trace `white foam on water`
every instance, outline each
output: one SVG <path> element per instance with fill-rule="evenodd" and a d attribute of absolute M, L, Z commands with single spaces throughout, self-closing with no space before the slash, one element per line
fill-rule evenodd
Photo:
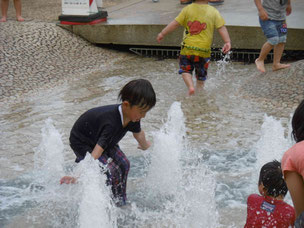
<path fill-rule="evenodd" d="M 64 147 L 62 140 L 62 136 L 55 127 L 52 119 L 47 119 L 41 131 L 41 141 L 34 154 L 34 171 L 21 177 L 15 181 L 13 186 L 2 186 L 0 189 L 1 196 L 5 196 L 0 205 L 2 210 L 10 211 L 11 210 L 20 210 L 21 213 L 26 212 L 26 220 L 24 224 L 42 227 L 78 227 L 82 228 L 87 227 L 103 227 L 108 228 L 113 227 L 117 227 L 116 211 L 110 196 L 110 189 L 106 185 L 106 176 L 100 172 L 99 162 L 88 155 L 69 175 L 78 177 L 77 183 L 68 185 L 64 184 L 60 185 L 59 181 L 65 174 L 64 167 L 68 164 L 65 164 L 63 155 Z M 10 222 L 14 223 L 14 219 L 10 219 Z"/>
<path fill-rule="evenodd" d="M 151 162 L 145 184 L 150 203 L 155 204 L 153 211 L 146 208 L 140 215 L 139 223 L 148 224 L 152 227 L 216 227 L 218 223 L 218 215 L 215 202 L 215 181 L 214 177 L 208 168 L 203 165 L 189 165 L 187 159 L 193 160 L 199 154 L 187 148 L 186 131 L 184 116 L 179 102 L 174 102 L 169 109 L 167 121 L 159 131 L 155 133 L 154 140 L 154 146 L 151 152 Z"/>
<path fill-rule="evenodd" d="M 211 73 L 208 73 L 208 79 L 206 84 L 204 86 L 207 92 L 208 91 L 212 91 L 224 84 L 227 80 L 227 72 L 230 72 L 226 69 L 230 66 L 231 66 L 230 57 L 231 51 L 230 51 L 226 54 L 222 54 L 222 59 L 215 62 L 216 64 L 216 68 L 215 75 L 209 75 Z"/>
<path fill-rule="evenodd" d="M 106 181 L 106 175 L 101 173 L 99 162 L 98 160 L 94 160 L 88 153 L 84 160 L 80 162 L 79 166 L 77 168 L 76 173 L 80 173 L 79 181 L 82 189 L 81 200 L 79 208 L 79 228 L 86 228 L 88 227 L 93 228 L 99 228 L 101 227 L 106 228 L 117 227 L 117 218 L 116 211 L 110 196 L 110 188 L 105 185 Z"/>
<path fill-rule="evenodd" d="M 174 102 L 168 112 L 168 120 L 159 131 L 160 132 L 155 133 L 154 138 L 153 150 L 151 152 L 151 163 L 147 177 L 146 182 L 148 186 L 152 189 L 154 193 L 167 194 L 174 194 L 180 182 L 181 174 L 180 160 L 181 154 L 184 150 L 185 127 L 184 122 L 184 118 L 183 114 L 181 110 L 181 104 L 178 102 Z"/>
<path fill-rule="evenodd" d="M 265 115 L 264 117 L 264 121 L 261 127 L 261 136 L 259 140 L 255 146 L 257 162 L 256 160 L 256 166 L 258 173 L 260 169 L 265 163 L 273 161 L 275 159 L 281 161 L 282 157 L 284 153 L 290 146 L 290 141 L 285 135 L 285 129 L 282 125 L 281 120 L 276 120 L 274 117 Z"/>
<path fill-rule="evenodd" d="M 58 130 L 55 127 L 52 119 L 48 118 L 45 122 L 45 124 L 42 129 L 41 132 L 42 137 L 41 141 L 39 145 L 35 151 L 34 160 L 34 165 L 36 170 L 38 169 L 42 170 L 47 171 L 47 174 L 63 173 L 63 169 L 64 159 L 63 155 L 64 149 L 64 145 L 62 141 L 62 136 Z"/>
<path fill-rule="evenodd" d="M 151 159 L 147 169 L 147 175 L 142 183 L 143 189 L 139 185 L 135 187 L 143 194 L 138 197 L 138 202 L 132 202 L 131 207 L 124 209 L 117 209 L 113 204 L 109 187 L 105 185 L 106 179 L 105 175 L 101 175 L 99 163 L 89 155 L 73 169 L 71 175 L 78 176 L 78 182 L 73 185 L 59 185 L 60 178 L 65 175 L 64 146 L 61 133 L 56 129 L 51 119 L 46 120 L 41 132 L 41 141 L 34 154 L 35 168 L 33 173 L 21 178 L 19 186 L 1 186 L 1 196 L 5 195 L 0 205 L 2 210 L 13 208 L 24 207 L 28 210 L 37 209 L 28 217 L 29 223 L 35 225 L 37 221 L 44 222 L 46 226 L 57 227 L 129 227 L 220 227 L 218 208 L 221 204 L 218 199 L 229 200 L 229 208 L 244 208 L 244 202 L 240 202 L 241 198 L 257 191 L 257 181 L 260 168 L 265 163 L 276 159 L 280 161 L 283 154 L 291 145 L 289 125 L 287 138 L 286 130 L 282 125 L 282 121 L 265 115 L 264 122 L 261 127 L 261 138 L 254 146 L 252 152 L 244 155 L 245 157 L 230 164 L 223 161 L 224 165 L 231 164 L 232 171 L 226 175 L 233 177 L 237 173 L 247 172 L 250 167 L 244 170 L 244 164 L 234 164 L 245 162 L 254 154 L 257 162 L 252 163 L 251 176 L 246 180 L 235 180 L 234 185 L 222 183 L 217 183 L 216 176 L 212 173 L 207 165 L 210 160 L 205 164 L 202 159 L 201 148 L 192 149 L 188 146 L 184 116 L 179 102 L 174 102 L 168 112 L 167 120 L 159 131 L 154 134 L 154 145 L 150 152 Z M 230 156 L 222 153 L 217 156 L 209 157 L 217 160 L 214 164 L 221 163 L 220 157 Z M 217 187 L 223 190 L 217 191 L 220 196 L 215 196 Z M 31 207 L 25 206 L 28 202 L 33 203 Z M 220 170 L 218 175 L 222 175 Z"/>
<path fill-rule="evenodd" d="M 261 125 L 260 136 L 259 140 L 254 144 L 251 151 L 247 156 L 254 155 L 255 161 L 250 169 L 251 176 L 248 180 L 248 185 L 242 186 L 242 190 L 246 193 L 246 200 L 248 195 L 254 193 L 258 193 L 258 182 L 260 170 L 263 165 L 274 160 L 281 162 L 282 157 L 284 153 L 291 145 L 290 130 L 289 126 L 287 130 L 282 124 L 282 120 L 279 120 L 265 114 L 263 120 L 263 124 Z M 240 164 L 240 170 L 234 172 L 241 173 L 245 170 Z"/>
<path fill-rule="evenodd" d="M 67 227 L 78 227 L 83 228 L 88 227 L 92 228 L 97 227 L 106 227 L 104 228 L 116 227 L 116 215 L 110 195 L 110 190 L 106 185 L 106 176 L 102 174 L 99 166 L 99 162 L 95 160 L 88 154 L 84 160 L 80 162 L 78 166 L 74 169 L 70 175 L 77 177 L 77 183 L 68 185 L 59 185 L 59 180 L 64 175 L 64 159 L 63 154 L 64 146 L 62 142 L 62 137 L 58 130 L 55 128 L 51 119 L 47 119 L 45 125 L 42 129 L 42 140 L 35 153 L 35 168 L 40 173 L 35 175 L 35 179 L 33 183 L 38 184 L 45 189 L 39 196 L 39 201 L 41 204 L 42 214 L 48 213 L 52 221 L 48 221 L 55 227 L 62 227 L 63 225 Z M 61 219 L 58 215 L 62 216 Z"/>

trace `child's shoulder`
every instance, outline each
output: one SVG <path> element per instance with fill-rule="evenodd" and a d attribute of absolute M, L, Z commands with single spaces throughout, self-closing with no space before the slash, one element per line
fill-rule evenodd
<path fill-rule="evenodd" d="M 249 204 L 253 204 L 258 203 L 264 200 L 264 197 L 258 194 L 250 194 L 247 199 L 247 203 Z"/>
<path fill-rule="evenodd" d="M 104 114 L 108 113 L 117 112 L 118 110 L 118 108 L 119 104 L 110 104 L 112 105 L 107 105 L 95 107 L 88 110 L 87 113 L 94 114 L 95 112 L 95 114 L 99 113 L 100 114 L 104 113 Z"/>
<path fill-rule="evenodd" d="M 252 200 L 256 199 L 260 199 L 264 197 L 258 194 L 253 193 L 255 194 L 250 194 L 248 197 L 248 199 L 254 199 Z"/>

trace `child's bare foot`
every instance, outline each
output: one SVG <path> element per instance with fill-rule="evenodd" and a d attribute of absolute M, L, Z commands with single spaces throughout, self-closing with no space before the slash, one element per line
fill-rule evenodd
<path fill-rule="evenodd" d="M 278 63 L 280 64 L 276 64 L 272 66 L 272 70 L 275 71 L 282 69 L 289 68 L 290 66 L 290 64 L 284 64 Z"/>
<path fill-rule="evenodd" d="M 256 59 L 255 62 L 257 68 L 260 72 L 265 73 L 266 72 L 264 64 L 264 61 L 263 61 Z"/>
<path fill-rule="evenodd" d="M 188 91 L 188 93 L 190 96 L 194 94 L 195 93 L 195 89 L 192 87 L 190 87 Z"/>
<path fill-rule="evenodd" d="M 2 17 L 0 20 L 0 22 L 6 22 L 7 20 L 7 18 L 6 17 Z"/>
<path fill-rule="evenodd" d="M 18 22 L 23 22 L 24 20 L 24 18 L 20 16 L 18 16 L 17 19 Z"/>

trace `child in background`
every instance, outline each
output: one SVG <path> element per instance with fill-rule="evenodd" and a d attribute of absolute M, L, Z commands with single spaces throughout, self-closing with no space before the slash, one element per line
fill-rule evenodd
<path fill-rule="evenodd" d="M 283 178 L 280 162 L 274 160 L 274 161 L 267 163 L 261 168 L 260 173 L 258 185 L 259 191 L 261 195 L 256 194 L 252 194 L 248 197 L 247 204 L 247 219 L 246 223 L 244 227 L 247 228 L 270 227 L 274 227 L 287 228 L 294 225 L 295 217 L 295 212 L 293 207 L 284 202 L 284 198 L 288 191 L 286 184 Z"/>
<path fill-rule="evenodd" d="M 146 140 L 145 133 L 141 128 L 140 121 L 146 114 L 156 103 L 156 98 L 154 90 L 150 82 L 143 79 L 139 79 L 128 82 L 122 89 L 119 94 L 122 103 L 118 104 L 103 106 L 91 109 L 81 115 L 72 128 L 70 135 L 70 145 L 76 156 L 75 162 L 79 162 L 85 158 L 87 152 L 91 153 L 92 157 L 107 166 L 107 174 L 108 182 L 111 186 L 115 202 L 119 206 L 126 205 L 126 194 L 127 178 L 130 165 L 129 161 L 118 145 L 119 141 L 123 138 L 127 131 L 131 131 L 138 144 L 138 148 L 144 150 L 148 149 L 152 143 Z M 70 176 L 66 176 L 60 179 L 61 184 L 65 183 L 68 184 L 76 182 L 76 178 Z"/>
<path fill-rule="evenodd" d="M 180 14 L 159 33 L 156 40 L 159 42 L 169 33 L 181 26 L 185 28 L 179 60 L 180 69 L 178 74 L 182 74 L 183 79 L 188 89 L 189 95 L 193 95 L 195 91 L 192 75 L 193 70 L 195 70 L 197 81 L 197 87 L 202 88 L 205 80 L 207 79 L 207 71 L 211 53 L 211 47 L 213 39 L 214 29 L 217 29 L 222 38 L 225 43 L 222 50 L 226 54 L 231 48 L 230 38 L 227 30 L 225 26 L 225 22 L 218 10 L 208 4 L 208 0 L 195 0 L 193 3 L 183 8 Z"/>
<path fill-rule="evenodd" d="M 9 5 L 9 0 L 1 0 L 1 5 L 2 19 L 1 17 L 0 22 L 6 22 L 7 20 L 7 13 Z M 24 19 L 21 15 L 21 9 L 22 5 L 21 4 L 21 0 L 14 0 L 14 4 L 16 12 L 16 15 L 17 21 L 21 22 L 25 20 Z"/>
<path fill-rule="evenodd" d="M 284 153 L 282 160 L 282 168 L 285 180 L 287 184 L 295 209 L 297 217 L 295 225 L 296 228 L 300 227 L 304 227 L 304 99 L 299 105 L 295 111 L 292 120 L 292 136 L 297 143 Z"/>
<path fill-rule="evenodd" d="M 260 0 L 255 0 L 256 6 L 259 12 L 259 18 L 260 24 L 264 34 L 267 38 L 267 42 L 262 46 L 259 57 L 255 60 L 256 66 L 258 70 L 264 73 L 265 71 L 264 61 L 271 50 L 274 49 L 273 63 L 272 67 L 273 71 L 290 67 L 290 64 L 281 64 L 280 62 L 282 54 L 283 53 L 287 37 L 287 31 L 286 16 L 290 15 L 292 10 L 290 0 L 263 0 L 263 4 Z"/>

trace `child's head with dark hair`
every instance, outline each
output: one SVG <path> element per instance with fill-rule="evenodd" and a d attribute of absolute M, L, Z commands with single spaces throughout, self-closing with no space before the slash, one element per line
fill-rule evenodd
<path fill-rule="evenodd" d="M 138 80 L 133 80 L 127 83 L 121 90 L 118 97 L 121 101 L 128 101 L 131 106 L 131 107 L 136 105 L 137 106 L 142 109 L 147 109 L 149 110 L 156 105 L 156 96 L 153 88 L 151 83 L 147 80 L 143 79 L 136 79 Z"/>
<path fill-rule="evenodd" d="M 283 176 L 281 168 L 281 163 L 276 160 L 267 163 L 261 168 L 260 172 L 259 181 L 259 187 L 263 185 L 263 191 L 269 196 L 275 197 L 281 196 L 285 197 L 288 191 L 288 189 L 284 179 L 283 180 Z"/>
<path fill-rule="evenodd" d="M 302 100 L 302 101 L 296 109 L 293 116 L 292 121 L 292 135 L 295 141 L 298 142 L 303 141 L 304 139 L 304 100 Z"/>

